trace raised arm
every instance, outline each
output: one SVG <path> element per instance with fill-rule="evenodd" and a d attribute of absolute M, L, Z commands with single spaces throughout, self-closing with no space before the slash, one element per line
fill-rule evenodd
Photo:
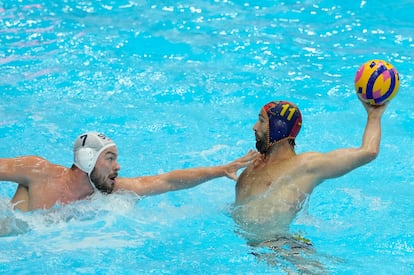
<path fill-rule="evenodd" d="M 219 166 L 194 168 L 172 171 L 161 175 L 132 178 L 118 178 L 113 191 L 124 190 L 132 191 L 140 195 L 153 195 L 176 190 L 191 188 L 212 179 L 225 176 L 233 180 L 237 180 L 237 171 L 242 168 L 247 166 L 251 160 L 257 157 L 257 152 L 251 151 L 246 154 L 246 155 L 227 164 Z"/>
<path fill-rule="evenodd" d="M 372 106 L 366 103 L 362 103 L 367 113 L 367 121 L 360 148 L 347 148 L 335 150 L 325 154 L 315 154 L 311 155 L 312 160 L 309 160 L 313 171 L 320 180 L 342 176 L 356 168 L 368 163 L 376 158 L 379 152 L 381 136 L 381 118 L 384 111 L 385 111 L 386 105 L 378 106 Z"/>
<path fill-rule="evenodd" d="M 29 194 L 28 189 L 31 181 L 36 178 L 38 173 L 42 168 L 44 166 L 49 164 L 45 159 L 39 157 L 31 156 L 24 156 L 26 157 L 8 158 L 4 158 L 0 159 L 0 181 L 7 181 L 14 182 L 18 184 L 18 186 L 14 195 L 11 200 L 11 203 L 15 205 L 14 207 L 19 209 L 23 211 L 29 211 Z"/>
<path fill-rule="evenodd" d="M 24 156 L 26 157 L 8 158 L 4 158 L 0 159 L 0 181 L 9 181 L 17 183 L 27 187 L 31 178 L 34 176 L 35 172 L 39 170 L 45 163 L 49 163 L 44 159 L 39 157 L 31 156 Z"/>

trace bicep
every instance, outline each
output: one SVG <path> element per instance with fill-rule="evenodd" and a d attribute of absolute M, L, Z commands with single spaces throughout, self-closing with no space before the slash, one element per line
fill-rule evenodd
<path fill-rule="evenodd" d="M 372 156 L 366 151 L 359 148 L 347 148 L 335 150 L 327 153 L 316 153 L 311 156 L 309 160 L 310 168 L 315 175 L 322 180 L 324 179 L 333 178 L 339 177 L 367 163 L 372 160 Z"/>

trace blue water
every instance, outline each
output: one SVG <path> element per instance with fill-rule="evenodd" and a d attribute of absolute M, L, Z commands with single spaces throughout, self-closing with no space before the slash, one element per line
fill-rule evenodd
<path fill-rule="evenodd" d="M 401 88 L 383 116 L 383 136 L 380 155 L 375 161 L 343 177 L 325 182 L 312 193 L 304 209 L 292 224 L 290 231 L 310 239 L 315 249 L 314 253 L 297 256 L 253 250 L 239 234 L 230 213 L 234 197 L 234 183 L 226 178 L 216 179 L 192 189 L 143 198 L 129 194 L 95 195 L 91 199 L 32 213 L 12 212 L 8 203 L 16 187 L 14 183 L 0 182 L 0 273 L 7 274 L 283 274 L 303 269 L 313 273 L 348 274 L 412 274 L 414 270 L 414 203 L 413 112 L 411 88 L 414 84 L 413 2 L 409 0 L 391 1 L 239 1 L 48 1 L 0 1 L 0 157 L 40 155 L 53 162 L 68 166 L 72 165 L 72 143 L 79 133 L 92 130 L 105 132 L 118 143 L 122 176 L 129 177 L 161 173 L 176 169 L 226 163 L 254 148 L 253 126 L 261 106 L 271 100 L 284 99 L 295 102 L 302 110 L 304 125 L 297 139 L 297 151 L 327 151 L 340 147 L 359 146 L 366 116 L 354 93 L 353 80 L 359 65 L 370 59 L 379 58 L 391 62 L 401 74 Z"/>

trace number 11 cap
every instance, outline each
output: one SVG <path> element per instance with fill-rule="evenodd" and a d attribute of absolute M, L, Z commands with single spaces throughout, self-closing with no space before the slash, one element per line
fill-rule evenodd
<path fill-rule="evenodd" d="M 270 145 L 285 139 L 295 139 L 300 130 L 302 123 L 302 116 L 300 111 L 298 107 L 294 104 L 287 101 L 273 101 L 264 105 L 263 109 L 264 113 L 268 116 L 269 123 L 269 127 L 268 131 L 269 135 L 268 140 Z"/>

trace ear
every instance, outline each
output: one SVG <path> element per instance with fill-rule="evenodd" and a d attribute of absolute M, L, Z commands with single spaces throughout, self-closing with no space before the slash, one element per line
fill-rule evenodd
<path fill-rule="evenodd" d="M 93 164 L 94 154 L 94 150 L 90 148 L 80 148 L 75 155 L 75 163 L 78 164 L 83 171 L 88 173 L 91 172 Z"/>

